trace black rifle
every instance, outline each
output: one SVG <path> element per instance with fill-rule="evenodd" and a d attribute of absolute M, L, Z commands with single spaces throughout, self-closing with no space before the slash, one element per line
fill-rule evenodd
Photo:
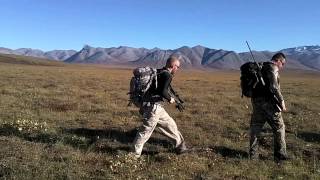
<path fill-rule="evenodd" d="M 171 97 L 175 100 L 176 104 L 176 108 L 181 112 L 183 112 L 185 108 L 185 106 L 183 104 L 184 102 L 179 96 L 173 89 L 170 85 L 168 88 L 168 92 Z"/>
<path fill-rule="evenodd" d="M 246 43 L 249 49 L 251 55 L 254 62 L 257 66 L 258 68 L 258 72 L 255 73 L 255 75 L 257 79 L 256 83 L 253 86 L 253 88 L 255 88 L 257 84 L 258 84 L 260 80 L 263 86 L 265 86 L 265 81 L 263 80 L 262 71 L 261 73 L 262 69 L 262 65 L 259 64 L 255 59 L 252 52 L 250 47 L 247 41 L 246 42 Z M 282 105 L 279 101 L 277 97 L 275 96 L 274 92 L 272 92 L 270 91 L 272 95 L 272 98 L 271 99 L 273 103 L 274 104 L 276 109 L 280 112 L 282 111 Z"/>

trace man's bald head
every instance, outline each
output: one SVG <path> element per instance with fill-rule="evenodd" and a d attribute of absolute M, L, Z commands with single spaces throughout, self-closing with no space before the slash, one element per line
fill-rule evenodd
<path fill-rule="evenodd" d="M 180 58 L 176 56 L 170 56 L 167 60 L 165 68 L 166 68 L 172 73 L 170 74 L 174 74 L 180 67 Z"/>
<path fill-rule="evenodd" d="M 164 67 L 168 68 L 172 68 L 174 64 L 176 61 L 180 61 L 181 60 L 177 57 L 175 56 L 171 56 L 167 59 L 166 66 Z"/>

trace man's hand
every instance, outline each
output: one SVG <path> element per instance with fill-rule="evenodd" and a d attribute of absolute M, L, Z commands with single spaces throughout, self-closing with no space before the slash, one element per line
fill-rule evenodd
<path fill-rule="evenodd" d="M 283 112 L 287 112 L 287 109 L 284 101 L 281 102 L 282 110 Z"/>
<path fill-rule="evenodd" d="M 174 97 L 173 99 L 172 96 L 169 102 L 171 104 L 175 103 Z"/>

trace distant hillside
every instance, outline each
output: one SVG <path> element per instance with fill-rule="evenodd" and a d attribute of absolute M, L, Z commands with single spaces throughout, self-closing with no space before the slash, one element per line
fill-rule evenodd
<path fill-rule="evenodd" d="M 74 50 L 56 50 L 45 52 L 41 50 L 28 48 L 21 48 L 14 50 L 0 47 L 0 53 L 3 54 L 12 54 L 16 55 L 29 56 L 47 59 L 55 60 L 59 61 L 63 61 L 67 59 L 77 52 Z"/>
<path fill-rule="evenodd" d="M 44 53 L 44 57 L 47 57 L 45 58 L 55 60 L 62 61 L 63 61 L 67 59 L 76 53 L 76 51 L 74 50 L 52 50 L 54 51 L 49 51 Z"/>
<path fill-rule="evenodd" d="M 146 55 L 146 56 L 142 57 L 137 60 L 129 63 L 137 65 L 144 65 L 163 66 L 168 57 L 173 54 L 181 57 L 182 61 L 182 67 L 187 68 L 204 68 L 227 69 L 238 69 L 243 62 L 240 58 L 238 54 L 232 51 L 219 50 L 211 49 L 204 47 L 200 46 L 196 46 L 191 48 L 185 46 L 178 49 L 172 50 L 157 50 Z"/>
<path fill-rule="evenodd" d="M 63 66 L 64 64 L 65 63 L 55 61 L 51 61 L 51 60 L 39 58 L 34 57 L 22 56 L 18 55 L 4 54 L 0 54 L 0 63 L 20 64 L 33 65 L 51 66 Z"/>
<path fill-rule="evenodd" d="M 291 48 L 280 50 L 283 52 L 288 55 L 288 56 L 290 59 L 294 59 L 301 63 L 302 64 L 310 68 L 320 70 L 320 46 L 303 46 L 301 47 Z"/>
<path fill-rule="evenodd" d="M 150 50 L 142 48 L 132 48 L 124 46 L 121 46 L 117 48 L 96 48 L 85 45 L 80 51 L 76 53 L 72 56 L 65 60 L 65 62 L 72 63 L 86 63 L 107 64 L 119 64 L 126 63 L 130 61 L 132 61 L 146 55 Z"/>

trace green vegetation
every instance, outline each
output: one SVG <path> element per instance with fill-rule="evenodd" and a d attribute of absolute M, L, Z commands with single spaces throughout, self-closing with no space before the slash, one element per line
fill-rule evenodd
<path fill-rule="evenodd" d="M 147 144 L 142 159 L 136 160 L 127 155 L 137 127 L 141 124 L 137 109 L 127 106 L 127 95 L 131 71 L 126 69 L 104 68 L 94 66 L 64 65 L 60 63 L 56 66 L 47 66 L 46 62 L 36 66 L 26 59 L 23 63 L 10 63 L 1 56 L 0 63 L 0 178 L 5 179 L 221 179 L 320 179 L 320 95 L 319 91 L 320 83 L 319 74 L 298 72 L 284 72 L 281 79 L 283 92 L 289 111 L 284 116 L 287 132 L 287 143 L 288 153 L 294 159 L 279 166 L 273 162 L 271 130 L 267 126 L 261 148 L 261 161 L 251 161 L 247 159 L 248 139 L 248 131 L 251 108 L 249 99 L 240 97 L 239 72 L 216 72 L 180 71 L 174 80 L 173 85 L 186 102 L 186 110 L 182 114 L 172 106 L 166 108 L 176 121 L 189 146 L 194 148 L 189 154 L 177 155 L 171 152 L 171 144 L 162 136 L 155 133 Z"/>

